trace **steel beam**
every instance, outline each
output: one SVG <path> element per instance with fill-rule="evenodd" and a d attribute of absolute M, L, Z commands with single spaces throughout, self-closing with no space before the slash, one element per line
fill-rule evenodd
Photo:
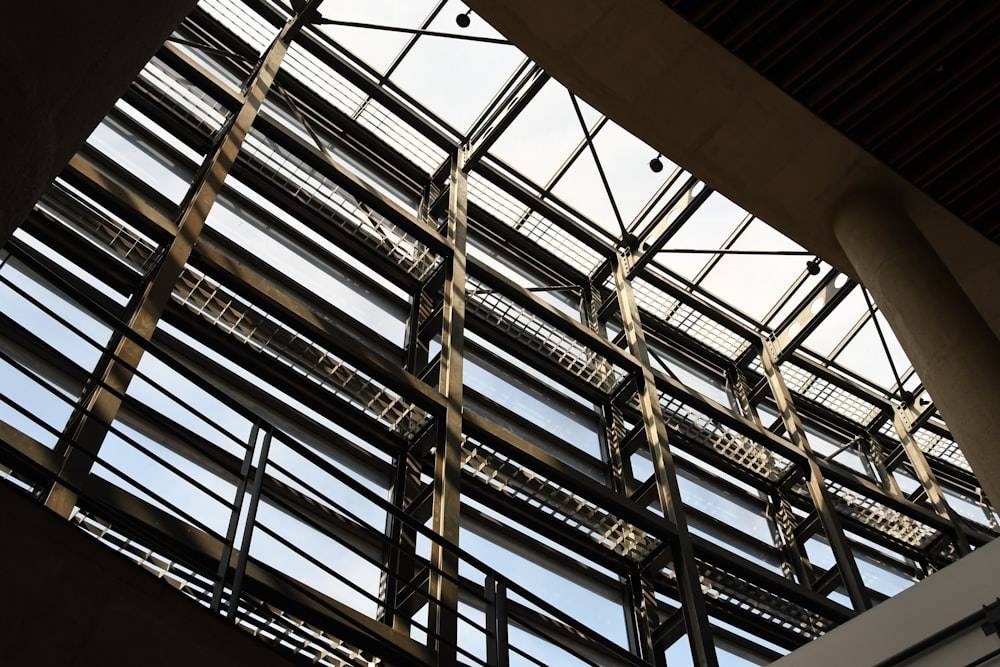
<path fill-rule="evenodd" d="M 637 571 L 626 575 L 625 579 L 627 587 L 626 598 L 630 614 L 627 619 L 627 630 L 632 651 L 649 663 L 658 667 L 666 667 L 664 646 L 658 645 L 656 635 L 660 624 L 654 585 L 642 572 Z"/>
<path fill-rule="evenodd" d="M 808 441 L 800 418 L 792 402 L 791 395 L 775 362 L 777 354 L 772 341 L 763 338 L 760 344 L 762 368 L 791 442 L 805 454 L 806 462 L 805 477 L 809 494 L 832 550 L 844 584 L 854 608 L 860 611 L 868 609 L 873 605 L 863 581 L 855 559 L 843 530 L 840 518 L 834 509 L 831 497 L 825 486 L 825 480 Z"/>
<path fill-rule="evenodd" d="M 454 665 L 457 659 L 458 627 L 458 555 L 454 548 L 458 546 L 460 529 L 463 380 L 467 263 L 467 174 L 461 169 L 462 157 L 460 148 L 452 157 L 447 224 L 447 238 L 452 250 L 446 264 L 441 344 L 439 389 L 447 404 L 438 419 L 439 430 L 434 461 L 432 528 L 444 541 L 434 541 L 431 546 L 432 574 L 430 584 L 432 602 L 428 618 L 428 642 L 435 650 L 439 666 Z"/>
<path fill-rule="evenodd" d="M 676 536 L 670 541 L 675 575 L 688 638 L 694 661 L 699 667 L 717 667 L 718 662 L 705 603 L 677 479 L 672 455 L 669 448 L 666 428 L 637 305 L 628 276 L 632 268 L 630 254 L 616 255 L 614 278 L 624 329 L 630 351 L 639 361 L 640 367 L 636 376 L 637 389 L 644 427 L 653 464 L 659 498 L 663 514 L 676 530 Z"/>
<path fill-rule="evenodd" d="M 509 663 L 508 622 L 507 603 L 507 588 L 506 581 L 491 572 L 486 577 L 485 587 L 486 609 L 487 661 L 488 667 L 507 667 Z"/>
<path fill-rule="evenodd" d="M 519 77 L 510 81 L 505 91 L 500 91 L 502 96 L 491 108 L 487 109 L 469 133 L 469 149 L 464 167 L 467 171 L 472 169 L 486 154 L 495 142 L 548 81 L 551 77 L 536 64 L 532 63 L 524 68 Z"/>
<path fill-rule="evenodd" d="M 935 512 L 940 516 L 948 520 L 952 527 L 956 550 L 961 555 L 967 555 L 971 551 L 968 538 L 962 528 L 963 522 L 947 501 L 933 471 L 919 446 L 910 434 L 909 421 L 909 414 L 898 406 L 894 406 L 893 417 L 893 426 L 909 461 L 928 498 Z"/>
<path fill-rule="evenodd" d="M 261 498 L 263 486 L 266 476 L 265 468 L 269 457 L 269 451 L 273 433 L 273 427 L 265 424 L 262 443 L 255 440 L 259 434 L 256 426 L 253 432 L 254 439 L 250 444 L 250 457 L 257 456 L 258 460 L 253 472 L 253 480 L 250 496 L 250 503 L 244 521 L 241 543 L 238 554 L 230 598 L 228 602 L 227 617 L 231 620 L 237 620 L 237 616 L 244 578 L 246 574 L 250 548 L 256 521 L 257 512 Z"/>
<path fill-rule="evenodd" d="M 225 180 L 272 84 L 290 43 L 302 27 L 304 18 L 322 0 L 311 0 L 303 11 L 288 21 L 262 58 L 254 75 L 248 83 L 241 108 L 231 116 L 213 151 L 206 158 L 186 197 L 177 221 L 177 232 L 158 265 L 148 276 L 142 291 L 135 294 L 128 310 L 128 335 L 114 334 L 93 374 L 90 391 L 85 392 L 68 422 L 59 446 L 64 458 L 58 477 L 74 482 L 88 474 L 144 353 L 144 345 L 151 339 L 212 207 L 220 194 Z M 68 518 L 76 501 L 76 494 L 56 481 L 47 495 L 46 506 Z"/>
<path fill-rule="evenodd" d="M 759 492 L 759 497 L 767 503 L 765 514 L 772 536 L 773 545 L 781 551 L 783 557 L 782 570 L 788 579 L 797 579 L 800 584 L 810 586 L 814 578 L 811 565 L 805 556 L 802 547 L 795 539 L 794 532 L 795 517 L 787 500 L 779 489 L 768 492 L 764 491 Z M 750 389 L 744 375 L 738 367 L 734 366 L 727 370 L 726 391 L 735 410 L 758 425 L 763 427 L 759 415 L 749 399 Z M 769 460 L 773 466 L 773 457 L 768 450 Z"/>
<path fill-rule="evenodd" d="M 379 610 L 379 620 L 403 632 L 409 632 L 410 618 L 403 611 L 401 602 L 412 593 L 412 587 L 417 575 L 416 548 L 417 532 L 391 513 L 387 513 L 386 531 L 389 541 L 384 560 L 385 568 L 381 576 L 381 592 L 383 603 Z M 411 447 L 405 452 L 398 454 L 394 460 L 394 475 L 390 494 L 393 505 L 402 512 L 413 513 L 424 505 L 423 499 L 428 488 L 420 485 L 421 463 Z M 405 370 L 412 374 L 419 373 L 428 363 L 428 343 L 420 334 L 425 316 L 433 307 L 432 301 L 423 283 L 411 295 L 410 309 L 406 324 L 404 359 Z M 422 198 L 419 218 L 426 222 L 427 211 L 426 196 Z"/>
<path fill-rule="evenodd" d="M 246 494 L 260 427 L 260 422 L 255 422 L 252 427 L 246 448 L 240 471 L 230 515 L 230 519 L 221 554 L 218 571 L 210 607 L 212 611 L 219 613 L 224 589 L 227 579 L 243 504 Z"/>

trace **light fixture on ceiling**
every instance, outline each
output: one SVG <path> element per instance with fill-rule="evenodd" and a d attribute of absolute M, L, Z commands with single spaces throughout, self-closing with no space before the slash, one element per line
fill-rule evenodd
<path fill-rule="evenodd" d="M 461 28 L 467 28 L 471 23 L 470 15 L 472 10 L 471 9 L 466 12 L 458 14 L 455 19 L 457 24 Z"/>
<path fill-rule="evenodd" d="M 655 173 L 659 173 L 663 171 L 664 166 L 660 158 L 661 154 L 658 153 L 657 156 L 650 160 L 649 165 L 650 170 Z"/>
<path fill-rule="evenodd" d="M 813 259 L 807 261 L 806 266 L 806 270 L 810 275 L 815 276 L 820 273 L 820 261 L 818 257 L 814 257 Z"/>

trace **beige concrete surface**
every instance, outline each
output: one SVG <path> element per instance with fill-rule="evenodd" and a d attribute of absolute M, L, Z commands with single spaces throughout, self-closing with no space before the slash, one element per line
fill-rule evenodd
<path fill-rule="evenodd" d="M 890 658 L 993 602 L 1000 596 L 1000 579 L 996 575 L 996 567 L 1000 560 L 1000 541 L 994 541 L 847 623 L 773 663 L 772 667 L 870 667 Z M 976 627 L 971 637 L 957 636 L 954 643 L 915 663 L 903 663 L 913 667 L 938 667 L 969 665 L 972 660 L 1000 647 L 1000 635 L 987 635 Z"/>
<path fill-rule="evenodd" d="M 919 371 L 937 406 L 991 499 L 1000 499 L 1000 449 L 997 445 L 1000 420 L 1000 343 L 931 247 L 901 209 L 873 192 L 852 195 L 834 217 L 834 232 L 860 277 L 878 303 L 910 360 Z"/>

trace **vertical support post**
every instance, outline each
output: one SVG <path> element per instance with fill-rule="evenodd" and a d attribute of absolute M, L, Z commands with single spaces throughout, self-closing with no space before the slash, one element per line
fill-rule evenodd
<path fill-rule="evenodd" d="M 446 401 L 444 413 L 439 420 L 439 431 L 434 463 L 432 528 L 447 544 L 457 546 L 459 542 L 464 349 L 464 334 L 466 307 L 467 175 L 462 169 L 464 149 L 460 148 L 452 157 L 450 178 L 447 235 L 451 248 L 451 256 L 446 264 L 440 366 L 440 390 Z M 431 606 L 429 612 L 429 641 L 435 649 L 438 665 L 455 665 L 457 658 L 458 554 L 435 540 L 431 546 Z"/>
<path fill-rule="evenodd" d="M 238 609 L 243 580 L 245 575 L 257 512 L 261 494 L 273 431 L 272 426 L 266 426 L 264 436 L 260 448 L 251 491 L 250 502 L 245 520 L 230 599 L 227 611 L 227 616 L 230 620 L 234 620 Z"/>
<path fill-rule="evenodd" d="M 624 417 L 620 408 L 616 407 L 610 400 L 606 400 L 599 406 L 602 416 L 602 427 L 600 431 L 602 454 L 606 468 L 605 483 L 617 493 L 625 496 L 629 496 L 629 482 L 632 477 L 629 466 L 622 454 L 622 445 L 625 438 L 624 425 Z M 581 316 L 588 327 L 604 338 L 608 338 L 606 328 L 600 321 L 598 314 L 600 310 L 600 294 L 588 285 L 582 291 L 580 310 Z M 610 376 L 610 364 L 605 360 L 597 363 L 608 364 L 607 375 Z M 626 475 L 626 467 L 630 471 Z"/>
<path fill-rule="evenodd" d="M 385 568 L 381 576 L 380 595 L 382 602 L 378 611 L 379 620 L 402 632 L 409 633 L 410 616 L 401 612 L 401 602 L 413 592 L 413 582 L 417 574 L 416 557 L 417 532 L 390 512 L 386 519 L 386 533 L 388 540 L 383 560 Z M 426 284 L 422 283 L 412 293 L 409 313 L 406 324 L 404 368 L 412 374 L 418 374 L 428 363 L 428 347 L 426 336 L 421 334 L 425 318 L 433 308 Z M 420 479 L 421 465 L 411 448 L 395 456 L 393 481 L 391 489 L 391 502 L 400 513 L 412 512 L 413 504 L 421 489 Z M 433 227 L 428 218 L 433 189 L 428 183 L 421 198 L 418 213 L 421 221 Z"/>
<path fill-rule="evenodd" d="M 628 624 L 629 639 L 633 652 L 638 654 L 643 660 L 657 667 L 666 667 L 664 648 L 656 645 L 655 636 L 656 630 L 659 625 L 659 618 L 653 585 L 641 571 L 629 572 L 625 577 L 626 593 L 633 616 Z"/>
<path fill-rule="evenodd" d="M 863 581 L 855 559 L 845 536 L 841 522 L 833 507 L 823 476 L 804 431 L 801 420 L 794 407 L 790 393 L 775 362 L 776 352 L 773 348 L 773 341 L 762 339 L 760 349 L 762 368 L 791 442 L 805 454 L 807 460 L 806 485 L 824 531 L 834 555 L 843 582 L 854 608 L 860 611 L 868 609 L 873 605 Z"/>
<path fill-rule="evenodd" d="M 653 462 L 658 494 L 664 516 L 676 529 L 677 535 L 670 546 L 686 631 L 695 664 L 701 667 L 718 667 L 718 661 L 687 523 L 672 456 L 669 449 L 666 428 L 636 301 L 629 277 L 631 255 L 624 251 L 616 256 L 614 276 L 624 329 L 630 352 L 638 359 L 640 366 L 637 370 L 636 380 L 645 433 Z"/>
<path fill-rule="evenodd" d="M 658 666 L 665 665 L 665 651 L 655 645 L 655 633 L 659 620 L 653 584 L 640 568 L 622 575 L 626 629 L 630 651 L 648 662 Z M 617 493 L 629 499 L 634 486 L 634 478 L 630 464 L 622 454 L 622 447 L 626 437 L 623 411 L 610 400 L 603 404 L 604 435 L 602 442 L 604 446 L 609 486 Z M 607 339 L 606 327 L 599 321 L 600 295 L 588 285 L 584 287 L 581 311 L 590 327 Z"/>
<path fill-rule="evenodd" d="M 795 578 L 800 584 L 811 587 L 815 580 L 815 575 L 811 564 L 804 554 L 803 546 L 796 537 L 795 530 L 795 515 L 788 500 L 779 492 L 774 492 L 768 496 L 768 518 L 771 525 L 775 546 L 782 550 L 785 560 L 782 569 L 787 578 Z"/>
<path fill-rule="evenodd" d="M 400 603 L 412 590 L 412 584 L 417 572 L 415 557 L 417 537 L 416 531 L 406 525 L 396 516 L 390 513 L 387 517 L 386 531 L 388 536 L 388 542 L 384 559 L 385 569 L 381 576 L 380 589 L 382 603 L 379 609 L 379 620 L 397 630 L 409 633 L 410 617 L 400 613 Z M 398 454 L 394 462 L 395 467 L 391 501 L 399 512 L 409 512 L 419 491 L 420 464 L 411 451 Z"/>
<path fill-rule="evenodd" d="M 782 570 L 787 579 L 796 579 L 805 586 L 811 586 L 814 580 L 811 564 L 803 556 L 803 550 L 795 536 L 794 527 L 794 517 L 790 504 L 780 491 L 769 493 L 759 492 L 759 496 L 767 503 L 766 517 L 772 536 L 773 543 L 783 554 Z M 759 415 L 751 403 L 746 378 L 737 366 L 727 369 L 727 394 L 734 409 L 757 425 L 762 426 Z M 773 465 L 773 456 L 768 452 L 769 462 Z"/>
<path fill-rule="evenodd" d="M 971 550 L 967 537 L 961 526 L 961 519 L 949 505 L 923 452 L 910 434 L 910 429 L 908 423 L 908 416 L 899 406 L 894 406 L 893 425 L 905 452 L 935 512 L 940 516 L 949 520 L 953 528 L 956 548 L 959 554 L 963 556 L 968 554 Z"/>
<path fill-rule="evenodd" d="M 125 394 L 145 351 L 145 345 L 152 337 L 205 223 L 265 98 L 271 87 L 291 41 L 304 24 L 304 18 L 320 0 L 312 0 L 305 9 L 287 22 L 265 54 L 248 84 L 241 108 L 232 115 L 202 165 L 186 196 L 178 215 L 177 232 L 160 262 L 150 275 L 141 294 L 137 293 L 131 302 L 127 326 L 128 334 L 118 333 L 113 335 L 92 375 L 93 390 L 82 397 L 68 423 L 59 445 L 63 457 L 58 476 L 77 487 L 91 469 L 109 429 L 117 416 Z M 56 481 L 49 491 L 45 505 L 67 518 L 76 502 L 76 493 Z"/>
<path fill-rule="evenodd" d="M 509 663 L 508 623 L 507 608 L 507 591 L 506 582 L 502 579 L 498 579 L 494 573 L 488 573 L 485 583 L 486 605 L 487 657 L 487 664 L 491 667 L 507 667 Z"/>
<path fill-rule="evenodd" d="M 860 451 L 873 470 L 875 475 L 883 489 L 888 493 L 899 498 L 905 497 L 894 477 L 886 466 L 885 457 L 878 444 L 870 437 L 866 437 L 858 443 Z"/>
<path fill-rule="evenodd" d="M 732 366 L 726 370 L 726 392 L 732 408 L 740 414 L 759 426 L 761 426 L 761 421 L 759 416 L 750 401 L 746 378 L 737 366 Z"/>
<path fill-rule="evenodd" d="M 232 506 L 230 519 L 217 573 L 210 609 L 218 614 L 223 593 L 233 552 L 235 540 L 249 479 L 249 473 L 253 463 L 253 458 L 259 433 L 259 420 L 252 426 L 240 472 L 240 476 Z"/>

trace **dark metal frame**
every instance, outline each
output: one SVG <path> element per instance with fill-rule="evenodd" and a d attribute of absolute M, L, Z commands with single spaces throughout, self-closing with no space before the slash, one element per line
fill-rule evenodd
<path fill-rule="evenodd" d="M 90 146 L 80 151 L 6 248 L 0 284 L 59 322 L 43 302 L 45 289 L 59 293 L 113 331 L 110 342 L 92 341 L 70 321 L 62 324 L 82 344 L 102 350 L 101 362 L 86 370 L 7 312 L 0 335 L 0 360 L 74 410 L 67 424 L 50 424 L 4 391 L 3 403 L 59 444 L 55 450 L 9 424 L 0 424 L 0 461 L 9 476 L 112 545 L 143 544 L 208 607 L 311 658 L 309 643 L 330 634 L 387 663 L 507 665 L 511 654 L 527 655 L 510 636 L 513 626 L 586 664 L 664 665 L 666 649 L 685 636 L 696 665 L 715 665 L 718 647 L 766 662 L 845 621 L 885 596 L 867 584 L 859 562 L 876 563 L 903 576 L 922 577 L 997 535 L 997 527 L 966 520 L 949 505 L 943 488 L 959 494 L 977 488 L 971 472 L 922 450 L 917 438 L 949 437 L 930 409 L 921 416 L 801 349 L 801 341 L 855 285 L 835 286 L 832 271 L 773 329 L 711 302 L 664 266 L 657 254 L 712 192 L 678 170 L 616 240 L 585 218 L 490 154 L 490 147 L 549 79 L 538 67 L 525 62 L 463 136 L 346 54 L 306 21 L 317 0 L 295 18 L 268 1 L 234 2 L 278 35 L 267 53 L 257 54 L 203 9 L 197 9 L 156 57 L 229 117 L 215 129 L 141 77 L 124 98 L 165 133 L 147 140 L 164 158 L 187 164 L 175 141 L 205 156 L 185 201 L 177 207 Z M 300 246 L 374 290 L 408 293 L 404 338 L 391 341 L 267 263 L 202 224 L 222 193 L 246 204 L 280 242 Z M 253 551 L 253 534 L 265 534 L 323 570 L 335 569 L 255 517 L 261 503 L 317 531 L 379 571 L 379 590 L 357 591 L 378 607 L 370 617 L 268 565 Z M 466 529 L 533 554 L 540 565 L 620 603 L 628 643 L 623 648 L 521 585 L 497 563 L 484 563 L 460 547 Z M 129 393 L 131 378 L 157 383 L 137 368 L 146 354 L 246 419 L 251 433 L 227 433 L 239 456 Z M 359 90 L 365 106 L 376 104 L 446 157 L 429 173 L 381 134 L 335 106 L 280 64 L 293 38 L 305 52 Z M 464 368 L 472 354 L 563 410 L 583 410 L 592 421 L 598 457 L 467 385 Z M 121 469 L 118 485 L 92 469 L 113 467 L 100 448 L 107 434 L 137 429 L 157 445 L 127 442 L 229 514 L 219 532 Z M 271 440 L 280 441 L 385 516 L 384 530 L 364 523 L 355 511 L 268 456 Z M 681 488 L 679 478 L 699 480 L 705 491 L 759 516 L 772 533 L 770 544 L 714 516 Z M 860 473 L 812 451 L 807 430 L 856 448 L 866 466 Z M 722 405 L 670 377 L 683 366 L 729 392 Z M 232 501 L 214 492 L 170 459 L 174 456 L 234 486 Z M 537 283 L 522 285 L 475 255 L 485 248 Z M 176 408 L 225 430 L 168 387 L 156 385 Z M 522 214 L 512 225 L 483 193 L 489 186 Z M 579 318 L 557 307 L 552 288 L 579 295 Z M 905 497 L 893 475 L 902 471 L 919 481 L 919 495 Z M 835 560 L 826 568 L 809 554 L 821 536 Z M 275 207 L 261 206 L 226 184 L 229 176 Z M 139 136 L 150 133 L 123 110 L 111 112 Z M 232 89 L 212 69 L 249 81 L 245 92 Z M 585 157 L 602 118 L 569 158 Z M 27 289 L 6 278 L 15 266 L 29 274 Z M 548 224 L 552 246 L 529 227 Z M 458 627 L 475 627 L 475 647 Z M 817 313 L 809 307 L 819 295 L 827 302 Z"/>

